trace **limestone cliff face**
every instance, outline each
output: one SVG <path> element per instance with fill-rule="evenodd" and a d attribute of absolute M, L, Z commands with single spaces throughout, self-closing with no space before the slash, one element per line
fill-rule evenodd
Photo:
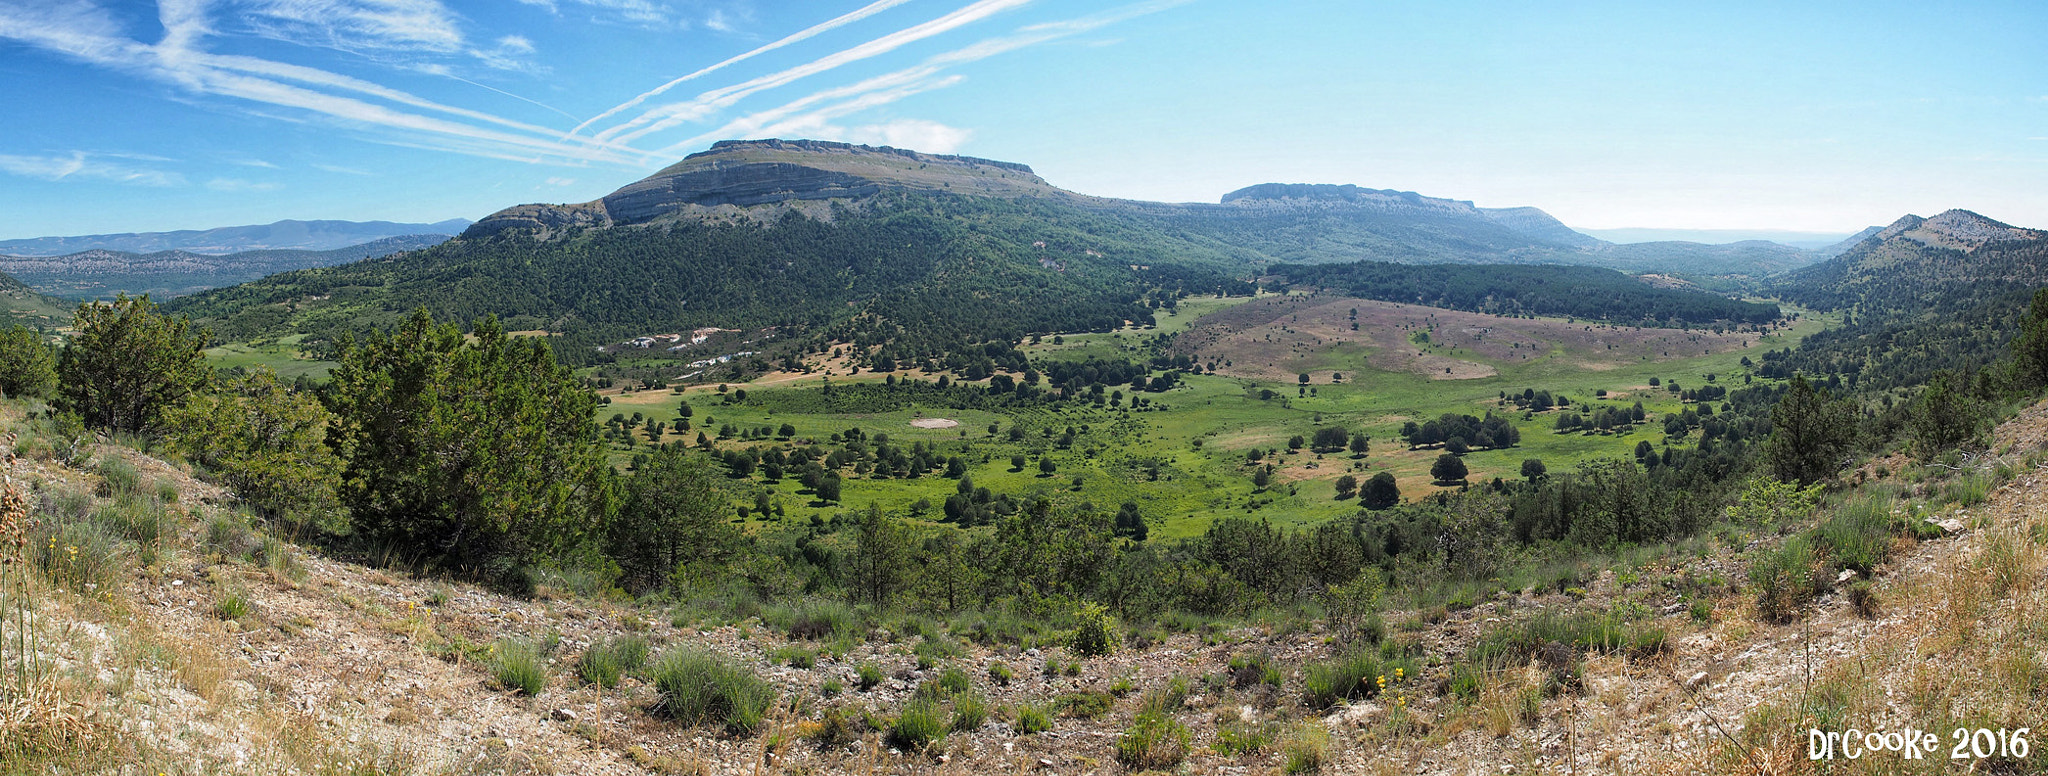
<path fill-rule="evenodd" d="M 574 205 L 520 205 L 495 213 L 472 227 L 467 236 L 487 235 L 508 229 L 533 229 L 549 232 L 580 226 L 603 226 L 642 223 L 681 213 L 732 207 L 741 208 L 807 201 L 866 198 L 887 191 L 924 191 L 1000 197 L 1072 197 L 1046 183 L 1023 164 L 825 141 L 772 139 L 723 142 L 595 201 Z"/>

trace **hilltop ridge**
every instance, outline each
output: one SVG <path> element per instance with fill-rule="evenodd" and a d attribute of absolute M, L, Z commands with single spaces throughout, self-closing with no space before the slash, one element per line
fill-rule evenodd
<path fill-rule="evenodd" d="M 1007 198 L 1028 197 L 1079 197 L 1052 187 L 1024 164 L 826 141 L 765 139 L 723 141 L 592 202 L 560 205 L 527 204 L 510 207 L 487 216 L 464 233 L 466 237 L 484 236 L 510 229 L 554 230 L 574 226 L 605 226 L 638 224 L 677 214 L 698 214 L 785 203 L 872 197 L 885 191 L 938 192 Z"/>

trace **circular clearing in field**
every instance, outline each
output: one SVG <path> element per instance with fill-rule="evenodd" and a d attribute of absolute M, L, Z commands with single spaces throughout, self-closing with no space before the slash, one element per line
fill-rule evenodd
<path fill-rule="evenodd" d="M 920 428 L 930 429 L 951 428 L 959 425 L 957 420 L 941 418 L 920 418 L 910 421 L 910 425 Z"/>

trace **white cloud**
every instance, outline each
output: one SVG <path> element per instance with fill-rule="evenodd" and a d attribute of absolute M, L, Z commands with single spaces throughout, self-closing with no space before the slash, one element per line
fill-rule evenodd
<path fill-rule="evenodd" d="M 729 86 L 705 92 L 690 100 L 656 107 L 629 121 L 596 134 L 598 138 L 630 142 L 651 133 L 704 118 L 751 95 L 891 51 L 914 42 L 935 36 L 1026 4 L 1031 0 L 980 0 L 943 16 L 834 53 L 805 64 Z"/>
<path fill-rule="evenodd" d="M 775 108 L 750 113 L 711 131 L 655 151 L 654 156 L 664 159 L 708 140 L 762 136 L 809 137 L 842 136 L 851 131 L 830 122 L 834 119 L 902 99 L 917 93 L 956 84 L 963 76 L 939 77 L 946 68 L 980 60 L 1076 34 L 1092 31 L 1115 23 L 1182 4 L 1188 0 L 1157 0 L 1114 9 L 1091 16 L 1027 26 L 1010 35 L 981 40 L 968 46 L 932 56 L 918 65 L 867 79 L 851 85 L 820 91 Z M 944 143 L 949 139 L 939 136 L 919 139 Z M 964 137 L 950 141 L 958 144 Z"/>
<path fill-rule="evenodd" d="M 529 39 L 523 36 L 515 35 L 508 35 L 498 39 L 497 45 L 500 50 L 518 53 L 533 53 L 535 48 Z"/>
<path fill-rule="evenodd" d="M 229 160 L 230 163 L 240 166 L 252 167 L 268 169 L 279 169 L 278 165 L 264 160 L 251 158 L 247 159 L 235 159 Z"/>
<path fill-rule="evenodd" d="M 630 149 L 584 138 L 564 139 L 554 130 L 435 102 L 363 80 L 308 67 L 254 57 L 212 54 L 199 47 L 210 34 L 204 0 L 159 0 L 159 12 L 165 35 L 155 46 L 122 37 L 106 15 L 78 2 L 39 10 L 0 4 L 0 39 L 11 39 L 110 69 L 167 82 L 187 92 L 249 101 L 257 106 L 280 106 L 324 116 L 364 129 L 421 136 L 407 143 L 380 136 L 379 141 L 402 145 L 417 144 L 462 153 L 527 161 L 597 161 L 635 167 L 647 157 Z M 371 100 L 438 113 L 455 119 L 424 115 Z M 414 0 L 393 0 L 399 6 L 419 6 Z"/>
<path fill-rule="evenodd" d="M 437 0 L 237 0 L 233 13 L 255 34 L 282 41 L 352 51 L 371 50 L 452 53 L 464 48 L 464 37 L 457 25 L 457 15 Z"/>
<path fill-rule="evenodd" d="M 557 187 L 564 187 L 574 185 L 577 179 L 561 177 L 550 177 L 544 180 L 545 185 Z"/>
<path fill-rule="evenodd" d="M 321 163 L 315 163 L 310 166 L 316 169 L 327 172 L 341 174 L 360 176 L 371 176 L 375 173 L 355 168 Z"/>
<path fill-rule="evenodd" d="M 561 15 L 561 6 L 566 3 L 601 13 L 591 19 L 598 22 L 623 21 L 650 28 L 688 27 L 675 18 L 674 11 L 667 5 L 646 0 L 516 0 L 523 4 L 544 9 L 551 14 Z"/>
<path fill-rule="evenodd" d="M 273 191 L 282 188 L 282 185 L 274 182 L 258 182 L 235 178 L 214 178 L 205 185 L 207 189 L 219 192 L 239 193 Z"/>
<path fill-rule="evenodd" d="M 875 145 L 885 145 L 932 153 L 947 154 L 953 153 L 972 137 L 973 130 L 950 126 L 929 120 L 901 119 L 886 123 L 852 127 L 844 136 L 851 142 Z"/>
<path fill-rule="evenodd" d="M 679 85 L 761 54 L 776 50 L 833 29 L 861 20 L 887 9 L 901 4 L 909 0 L 878 0 L 864 7 L 706 67 L 672 80 L 584 121 L 571 130 L 569 134 L 573 135 L 596 123 L 632 108 Z"/>
<path fill-rule="evenodd" d="M 72 151 L 68 156 L 29 156 L 0 154 L 0 172 L 49 181 L 87 181 L 158 187 L 183 186 L 187 181 L 178 173 L 132 166 L 106 160 L 101 157 L 123 158 L 117 155 L 94 154 L 83 151 Z"/>

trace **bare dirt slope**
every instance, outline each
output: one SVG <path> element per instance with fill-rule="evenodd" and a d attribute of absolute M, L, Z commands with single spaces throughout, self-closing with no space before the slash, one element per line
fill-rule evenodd
<path fill-rule="evenodd" d="M 1725 352 L 1755 342 L 1758 334 L 1647 328 L 1549 318 L 1516 318 L 1342 297 L 1288 295 L 1253 301 L 1204 316 L 1179 338 L 1175 349 L 1205 362 L 1215 361 L 1223 375 L 1287 382 L 1306 372 L 1317 382 L 1326 382 L 1332 372 L 1351 374 L 1365 368 L 1411 373 L 1437 379 L 1473 379 L 1493 376 L 1500 367 L 1561 358 L 1577 369 L 1603 370 L 1629 364 Z"/>

